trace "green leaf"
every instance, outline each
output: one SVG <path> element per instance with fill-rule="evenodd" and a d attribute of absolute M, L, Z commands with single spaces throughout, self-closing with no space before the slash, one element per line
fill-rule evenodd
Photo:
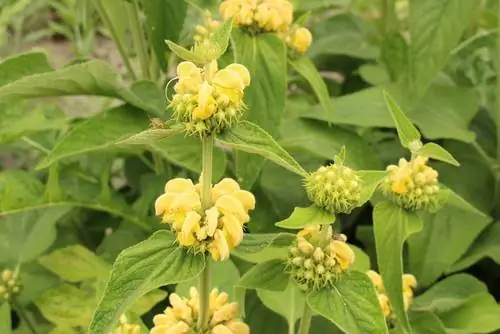
<path fill-rule="evenodd" d="M 301 176 L 305 176 L 308 174 L 305 171 L 295 159 L 274 140 L 271 135 L 257 125 L 243 120 L 239 125 L 232 129 L 219 135 L 217 138 L 223 145 L 234 149 L 257 154 Z"/>
<path fill-rule="evenodd" d="M 51 208 L 29 212 L 23 212 L 5 217 L 0 225 L 0 263 L 20 263 L 29 262 L 35 259 L 52 245 L 56 238 L 56 224 L 62 217 L 68 213 L 70 208 L 66 207 L 60 207 L 58 208 Z"/>
<path fill-rule="evenodd" d="M 298 150 L 305 151 L 314 156 L 323 158 L 329 160 L 334 160 L 335 157 L 341 150 L 345 146 L 347 153 L 345 164 L 355 169 L 376 169 L 382 167 L 379 159 L 364 139 L 354 132 L 343 128 L 310 120 L 298 119 L 287 119 L 282 123 L 281 130 L 281 139 L 279 143 L 288 150 Z"/>
<path fill-rule="evenodd" d="M 500 222 L 497 221 L 492 224 L 482 232 L 476 240 L 472 244 L 467 251 L 452 267 L 450 271 L 458 271 L 469 267 L 480 260 L 486 258 L 490 258 L 498 264 L 500 264 Z"/>
<path fill-rule="evenodd" d="M 13 81 L 20 79 L 25 76 L 53 71 L 48 62 L 46 53 L 42 52 L 29 52 L 27 53 L 20 54 L 4 59 L 0 64 L 0 87 L 5 85 Z"/>
<path fill-rule="evenodd" d="M 153 307 L 166 298 L 168 293 L 165 291 L 158 289 L 159 290 L 154 290 L 146 294 L 133 304 L 131 308 L 131 312 L 138 315 L 142 315 L 150 311 Z"/>
<path fill-rule="evenodd" d="M 237 252 L 239 257 L 243 256 L 248 253 L 252 254 L 258 253 L 271 246 L 289 246 L 295 238 L 295 234 L 285 233 L 272 233 L 268 234 L 245 234 L 243 239 L 241 243 L 233 250 Z"/>
<path fill-rule="evenodd" d="M 129 19 L 128 15 L 124 14 L 126 10 L 125 2 L 121 0 L 107 0 L 99 3 L 101 8 L 104 12 L 103 14 L 100 10 L 99 15 L 105 15 L 113 28 L 112 28 L 116 34 L 117 41 L 114 43 L 121 43 L 121 45 L 127 45 L 128 42 L 127 37 L 127 30 L 129 26 Z M 77 11 L 79 10 L 75 8 Z"/>
<path fill-rule="evenodd" d="M 262 128 L 272 136 L 277 135 L 279 126 L 284 113 L 287 90 L 287 67 L 286 48 L 283 42 L 274 34 L 260 34 L 252 36 L 236 28 L 233 32 L 233 48 L 236 62 L 246 66 L 252 77 L 251 83 L 244 93 L 244 101 L 248 107 L 246 119 Z M 263 158 L 251 156 L 245 153 L 237 152 L 236 157 L 236 174 L 245 188 L 251 188 L 258 176 L 263 164 Z"/>
<path fill-rule="evenodd" d="M 362 205 L 370 200 L 376 190 L 382 179 L 388 174 L 384 171 L 357 171 L 356 173 L 360 178 L 362 182 L 361 194 L 359 203 Z"/>
<path fill-rule="evenodd" d="M 417 277 L 418 284 L 422 287 L 428 286 L 436 280 L 445 272 L 449 272 L 452 268 L 453 264 L 461 258 L 477 237 L 491 221 L 490 218 L 478 214 L 474 212 L 470 212 L 448 205 L 446 205 L 436 213 L 422 213 L 420 216 L 423 222 L 423 229 L 420 233 L 412 235 L 408 240 L 408 261 L 410 272 Z M 446 247 L 442 246 L 446 243 Z"/>
<path fill-rule="evenodd" d="M 282 228 L 289 229 L 301 229 L 307 226 L 312 224 L 329 225 L 335 222 L 335 216 L 325 211 L 320 209 L 313 205 L 306 208 L 302 208 L 296 207 L 290 216 L 286 219 L 276 223 L 275 225 Z"/>
<path fill-rule="evenodd" d="M 10 304 L 8 302 L 4 302 L 0 307 L 0 333 L 6 334 L 10 334 L 12 333 L 11 314 Z"/>
<path fill-rule="evenodd" d="M 85 62 L 72 65 L 57 70 L 45 71 L 41 73 L 26 73 L 26 75 L 9 82 L 0 87 L 0 101 L 7 101 L 43 97 L 77 95 L 95 95 L 121 99 L 134 106 L 156 115 L 163 115 L 165 110 L 160 110 L 157 106 L 142 98 L 126 87 L 121 83 L 118 73 L 113 67 L 104 61 L 95 60 Z M 0 73 L 5 66 L 24 66 L 30 58 L 18 56 L 18 57 L 9 61 L 0 63 Z M 160 90 L 156 85 L 151 84 L 151 89 Z"/>
<path fill-rule="evenodd" d="M 309 59 L 305 57 L 301 57 L 294 60 L 289 60 L 289 64 L 302 76 L 308 81 L 317 97 L 320 103 L 326 112 L 332 112 L 333 109 L 332 104 L 327 87 L 320 74 L 313 63 Z"/>
<path fill-rule="evenodd" d="M 81 207 L 107 212 L 113 215 L 124 218 L 126 222 L 130 222 L 146 230 L 151 230 L 151 224 L 149 219 L 136 213 L 117 193 L 113 193 L 109 198 L 101 198 L 101 188 L 99 185 L 78 179 L 74 177 L 68 180 L 64 180 L 61 185 L 62 197 L 56 200 L 51 200 L 45 197 L 44 192 L 44 186 L 36 179 L 34 175 L 24 171 L 16 170 L 0 172 L 0 213 L 7 214 L 59 206 L 64 207 L 72 206 Z"/>
<path fill-rule="evenodd" d="M 307 297 L 307 303 L 312 310 L 331 321 L 345 333 L 353 334 L 370 333 L 388 333 L 382 312 L 380 308 L 376 294 L 370 279 L 363 273 L 353 271 L 343 275 L 341 279 L 330 289 L 323 289 L 309 293 Z"/>
<path fill-rule="evenodd" d="M 149 239 L 124 250 L 118 257 L 113 266 L 110 278 L 107 284 L 103 295 L 93 316 L 88 332 L 95 334 L 107 334 L 118 320 L 121 314 L 144 294 L 165 285 L 177 283 L 188 280 L 199 275 L 205 266 L 205 261 L 203 257 L 194 255 L 176 245 L 175 236 L 168 231 L 162 230 L 152 235 Z"/>
<path fill-rule="evenodd" d="M 419 132 L 404 113 L 399 106 L 395 101 L 388 93 L 384 91 L 384 98 L 386 102 L 388 108 L 395 123 L 400 141 L 403 146 L 408 148 L 411 143 L 416 141 L 420 141 L 421 136 Z"/>
<path fill-rule="evenodd" d="M 419 1 L 410 1 L 410 8 L 409 26 L 411 41 L 409 59 L 409 82 L 411 91 L 418 96 L 422 96 L 428 88 L 430 83 L 435 77 L 444 67 L 452 51 L 459 42 L 462 35 L 475 15 L 476 10 L 479 5 L 478 1 L 464 0 L 423 0 Z"/>
<path fill-rule="evenodd" d="M 323 9 L 335 7 L 347 7 L 351 1 L 347 0 L 294 0 L 299 3 L 295 6 L 294 6 L 296 11 L 320 10 Z"/>
<path fill-rule="evenodd" d="M 421 148 L 417 151 L 417 154 L 429 157 L 429 158 L 445 162 L 452 165 L 456 166 L 460 166 L 460 163 L 446 150 L 442 147 L 437 144 L 433 143 L 427 143 Z"/>
<path fill-rule="evenodd" d="M 232 29 L 233 25 L 233 19 L 231 18 L 224 21 L 210 37 L 210 43 L 216 47 L 217 52 L 212 56 L 210 60 L 218 59 L 225 53 L 228 47 Z"/>
<path fill-rule="evenodd" d="M 47 291 L 35 299 L 34 303 L 46 319 L 55 324 L 62 326 L 75 327 L 80 326 L 86 328 L 90 321 L 95 304 L 95 296 L 87 293 L 71 285 L 63 283 L 59 286 Z"/>
<path fill-rule="evenodd" d="M 162 69 L 166 70 L 168 65 L 167 48 L 165 40 L 171 40 L 174 42 L 179 42 L 180 33 L 184 24 L 188 5 L 186 1 L 144 0 L 142 3 L 146 19 L 145 22 L 145 26 L 149 39 L 149 41 L 153 47 L 157 59 Z"/>
<path fill-rule="evenodd" d="M 377 253 L 377 262 L 391 305 L 404 332 L 411 332 L 408 318 L 404 309 L 402 279 L 403 271 L 403 264 L 402 253 L 405 240 L 411 235 L 421 230 L 422 223 L 419 217 L 414 213 L 410 213 L 401 208 L 389 202 L 381 202 L 375 206 L 373 214 L 375 240 Z"/>
<path fill-rule="evenodd" d="M 353 251 L 355 255 L 355 261 L 353 265 L 352 269 L 357 270 L 355 271 L 365 272 L 371 269 L 370 257 L 360 248 L 351 244 L 349 244 L 350 247 Z"/>
<path fill-rule="evenodd" d="M 461 273 L 451 276 L 445 278 L 420 295 L 416 297 L 412 304 L 412 310 L 421 311 L 428 311 L 437 314 L 451 310 L 461 306 L 466 303 L 472 298 L 488 291 L 488 290 L 485 284 L 476 278 L 470 275 Z"/>
<path fill-rule="evenodd" d="M 437 316 L 430 312 L 410 312 L 409 316 L 412 329 L 412 333 L 417 334 L 439 334 L 446 333 L 446 329 L 441 321 Z"/>
<path fill-rule="evenodd" d="M 232 261 L 219 261 L 213 262 L 210 265 L 211 288 L 217 288 L 221 291 L 226 292 L 229 296 L 229 300 L 235 300 L 235 295 L 234 288 L 240 277 L 240 274 L 237 267 L 233 263 Z M 198 285 L 198 278 L 194 278 L 191 280 L 187 281 L 177 284 L 175 292 L 181 296 L 188 296 L 190 288 Z"/>
<path fill-rule="evenodd" d="M 169 40 L 164 41 L 168 46 L 172 52 L 173 52 L 179 57 L 184 60 L 202 64 L 206 62 L 206 59 L 199 52 L 195 52 L 187 49 Z"/>
<path fill-rule="evenodd" d="M 289 281 L 286 289 L 282 291 L 257 290 L 257 295 L 266 307 L 284 317 L 287 321 L 289 326 L 295 324 L 302 314 L 305 304 L 305 300 L 304 296 L 295 283 L 291 281 Z"/>
<path fill-rule="evenodd" d="M 129 137 L 116 142 L 116 145 L 120 146 L 139 145 L 154 145 L 155 142 L 183 132 L 183 126 L 176 126 L 171 128 L 163 129 L 149 129 L 133 135 Z"/>
<path fill-rule="evenodd" d="M 255 291 L 249 291 L 245 299 L 245 321 L 251 329 L 252 333 L 265 334 L 269 334 L 286 333 L 288 328 L 287 323 L 284 318 L 268 309 L 260 300 Z"/>
<path fill-rule="evenodd" d="M 78 332 L 73 329 L 74 328 L 63 326 L 57 326 L 48 333 L 50 334 L 78 334 Z"/>
<path fill-rule="evenodd" d="M 63 248 L 61 248 L 47 255 L 43 256 L 38 260 L 40 264 L 64 280 L 71 282 L 80 282 L 94 278 L 101 279 L 106 279 L 109 273 L 110 266 L 96 255 L 86 248 L 80 245 L 73 245 Z"/>
<path fill-rule="evenodd" d="M 258 289 L 270 291 L 282 291 L 286 289 L 289 281 L 289 275 L 286 273 L 285 262 L 279 259 L 275 259 L 255 265 L 242 276 L 237 285 L 249 289 Z"/>
<path fill-rule="evenodd" d="M 38 164 L 37 168 L 45 168 L 62 159 L 89 152 L 111 148 L 117 143 L 139 132 L 148 126 L 148 118 L 137 109 L 128 105 L 123 105 L 97 114 L 91 117 L 86 121 L 76 126 L 58 141 L 51 152 Z M 99 133 L 98 137 L 95 133 Z"/>

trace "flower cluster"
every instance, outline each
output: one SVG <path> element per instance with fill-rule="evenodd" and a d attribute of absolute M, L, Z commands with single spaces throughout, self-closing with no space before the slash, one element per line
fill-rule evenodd
<path fill-rule="evenodd" d="M 355 207 L 359 206 L 359 202 L 361 197 L 361 181 L 358 175 L 352 169 L 341 164 L 334 164 L 327 166 L 322 166 L 315 172 L 309 175 L 305 181 L 305 186 L 307 194 L 310 200 L 318 207 L 333 213 L 350 213 Z"/>
<path fill-rule="evenodd" d="M 386 319 L 394 320 L 394 315 L 388 298 L 385 290 L 381 276 L 376 272 L 371 270 L 367 272 L 367 274 L 371 280 L 374 287 L 376 291 L 380 306 Z M 417 285 L 416 277 L 410 274 L 405 274 L 402 276 L 403 288 L 404 307 L 407 312 L 409 308 L 413 299 L 414 291 Z"/>
<path fill-rule="evenodd" d="M 243 90 L 250 85 L 250 75 L 246 67 L 240 64 L 231 64 L 219 71 L 215 60 L 203 69 L 198 67 L 192 62 L 184 61 L 179 64 L 177 68 L 178 81 L 174 87 L 175 93 L 170 104 L 178 121 L 185 123 L 187 134 L 197 134 L 203 137 L 214 133 L 218 133 L 234 125 L 239 119 L 245 108 L 243 101 Z"/>
<path fill-rule="evenodd" d="M 196 252 L 209 252 L 214 260 L 224 260 L 228 258 L 230 249 L 236 247 L 241 241 L 243 237 L 243 225 L 249 221 L 248 211 L 255 208 L 255 198 L 249 191 L 241 190 L 237 182 L 229 178 L 224 179 L 214 186 L 211 191 L 211 207 L 203 211 L 200 196 L 201 184 L 194 185 L 190 179 L 175 178 L 167 182 L 164 193 L 155 201 L 155 209 L 156 215 L 161 215 L 164 223 L 171 224 L 172 230 L 176 232 L 178 242 L 183 246 L 192 248 Z"/>
<path fill-rule="evenodd" d="M 203 25 L 197 25 L 195 28 L 195 33 L 193 38 L 196 43 L 202 43 L 210 38 L 215 31 L 220 27 L 220 21 L 212 19 L 210 11 L 203 12 Z"/>
<path fill-rule="evenodd" d="M 139 334 L 141 333 L 141 329 L 139 325 L 131 324 L 128 321 L 127 317 L 123 314 L 120 318 L 119 323 L 117 326 L 110 334 Z"/>
<path fill-rule="evenodd" d="M 0 305 L 5 301 L 10 301 L 12 298 L 20 293 L 21 286 L 20 285 L 18 274 L 8 269 L 6 269 L 1 272 L 0 279 Z"/>
<path fill-rule="evenodd" d="M 347 238 L 342 234 L 333 234 L 331 226 L 312 225 L 305 228 L 298 233 L 296 241 L 290 249 L 290 253 L 287 265 L 293 278 L 303 290 L 320 289 L 328 285 L 332 285 L 341 274 L 349 269 L 354 262 L 355 258 L 355 254 L 346 242 Z"/>
<path fill-rule="evenodd" d="M 223 292 L 219 293 L 218 289 L 213 289 L 210 294 L 209 305 L 210 316 L 209 321 L 210 330 L 197 328 L 197 320 L 199 316 L 199 295 L 196 287 L 191 287 L 190 292 L 190 298 L 182 298 L 176 294 L 171 294 L 169 298 L 171 306 L 166 308 L 163 314 L 156 315 L 153 319 L 154 325 L 149 334 L 184 334 L 199 333 L 222 334 L 249 334 L 250 330 L 247 325 L 237 318 L 238 312 L 238 303 L 228 303 L 228 295 Z"/>
<path fill-rule="evenodd" d="M 431 167 L 427 166 L 428 158 L 423 156 L 417 156 L 408 161 L 403 158 L 399 160 L 399 165 L 389 165 L 387 168 L 388 174 L 381 184 L 381 189 L 385 196 L 386 196 L 394 202 L 408 210 L 414 211 L 420 210 L 434 211 L 440 207 L 440 202 L 438 180 L 438 172 Z"/>
<path fill-rule="evenodd" d="M 233 25 L 239 27 L 244 28 L 252 32 L 258 32 L 262 31 L 273 32 L 285 32 L 293 21 L 293 6 L 288 0 L 227 0 L 222 2 L 219 9 L 222 17 L 226 20 L 233 16 Z"/>

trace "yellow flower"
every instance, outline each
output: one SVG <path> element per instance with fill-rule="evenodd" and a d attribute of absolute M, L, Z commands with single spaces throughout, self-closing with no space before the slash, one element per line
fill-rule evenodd
<path fill-rule="evenodd" d="M 200 229 L 200 222 L 202 217 L 197 213 L 191 210 L 187 215 L 182 225 L 181 231 L 178 235 L 178 240 L 181 245 L 186 246 L 190 246 L 194 244 L 197 239 L 195 235 Z"/>
<path fill-rule="evenodd" d="M 225 215 L 220 219 L 223 225 L 223 231 L 227 237 L 227 242 L 230 248 L 234 248 L 242 241 L 244 233 L 243 232 L 242 224 L 235 216 L 231 215 Z"/>
<path fill-rule="evenodd" d="M 213 92 L 213 88 L 206 80 L 201 85 L 198 95 L 198 106 L 194 109 L 193 114 L 194 119 L 200 119 L 204 120 L 210 117 L 214 112 L 216 108 L 216 103 L 214 97 L 212 96 Z"/>
<path fill-rule="evenodd" d="M 212 191 L 212 199 L 214 202 L 218 200 L 221 196 L 234 193 L 232 192 L 234 192 L 241 189 L 238 183 L 234 180 L 230 178 L 225 178 L 220 181 L 220 182 L 213 186 Z"/>
<path fill-rule="evenodd" d="M 379 302 L 379 303 L 384 315 L 385 318 L 389 317 L 392 311 L 390 305 L 387 295 L 383 294 L 379 294 L 377 295 Z"/>
<path fill-rule="evenodd" d="M 383 282 L 381 276 L 376 272 L 372 270 L 369 270 L 367 273 L 372 282 L 372 283 L 378 292 L 383 292 L 384 290 Z"/>
<path fill-rule="evenodd" d="M 211 325 L 215 325 L 222 322 L 228 321 L 236 317 L 238 313 L 238 304 L 236 303 L 228 303 L 230 304 L 225 304 L 216 310 L 213 315 L 211 321 Z"/>
<path fill-rule="evenodd" d="M 306 28 L 302 27 L 297 29 L 294 32 L 291 40 L 292 46 L 295 50 L 296 51 L 301 54 L 305 53 L 309 48 L 312 43 L 312 35 L 310 31 Z"/>
<path fill-rule="evenodd" d="M 412 289 L 416 288 L 417 284 L 416 278 L 414 275 L 410 274 L 404 274 L 403 277 L 403 288 L 406 289 Z"/>
<path fill-rule="evenodd" d="M 177 73 L 179 79 L 177 83 L 174 88 L 176 93 L 187 94 L 195 94 L 197 93 L 202 82 L 201 69 L 191 62 L 185 61 L 178 64 Z"/>
<path fill-rule="evenodd" d="M 250 330 L 249 326 L 242 322 L 237 320 L 233 320 L 229 322 L 225 325 L 235 334 L 250 334 Z"/>
<path fill-rule="evenodd" d="M 215 261 L 219 261 L 220 260 L 222 261 L 228 259 L 230 254 L 229 246 L 225 236 L 222 230 L 217 229 L 214 235 L 214 239 L 211 243 L 209 247 L 209 252 L 211 253 L 212 257 Z"/>
<path fill-rule="evenodd" d="M 334 257 L 339 264 L 342 270 L 346 270 L 353 264 L 355 259 L 355 255 L 353 251 L 345 242 L 335 240 L 330 243 L 330 248 Z"/>

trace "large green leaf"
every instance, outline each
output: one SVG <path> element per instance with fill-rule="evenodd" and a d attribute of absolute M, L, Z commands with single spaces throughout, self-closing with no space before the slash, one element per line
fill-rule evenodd
<path fill-rule="evenodd" d="M 416 1 L 410 1 L 410 13 L 409 24 L 411 39 L 409 58 L 409 82 L 411 91 L 419 96 L 423 95 L 436 75 L 443 69 L 453 49 L 458 43 L 462 35 L 476 12 L 479 2 L 472 0 L 420 0 Z"/>
<path fill-rule="evenodd" d="M 370 147 L 360 136 L 353 132 L 339 127 L 333 126 L 310 120 L 298 119 L 286 119 L 281 126 L 281 130 L 282 138 L 280 142 L 286 149 L 304 150 L 313 155 L 319 157 L 333 161 L 335 157 L 345 145 L 347 154 L 345 160 L 345 164 L 355 169 L 376 169 L 382 167 L 378 158 Z"/>
<path fill-rule="evenodd" d="M 252 333 L 267 334 L 287 333 L 288 326 L 284 318 L 267 308 L 259 299 L 255 291 L 248 291 L 245 300 L 245 321 L 251 329 Z"/>
<path fill-rule="evenodd" d="M 237 285 L 250 289 L 258 289 L 272 291 L 282 291 L 286 289 L 289 281 L 289 275 L 286 273 L 285 262 L 279 259 L 276 259 L 257 264 L 243 275 Z"/>
<path fill-rule="evenodd" d="M 405 240 L 411 235 L 422 229 L 422 223 L 419 217 L 414 213 L 410 213 L 399 207 L 389 202 L 381 202 L 376 205 L 373 213 L 374 231 L 377 255 L 377 262 L 389 299 L 402 331 L 410 333 L 411 331 L 408 318 L 404 309 L 402 280 L 403 270 L 403 260 L 402 253 Z"/>
<path fill-rule="evenodd" d="M 96 210 L 109 212 L 109 213 L 123 218 L 127 221 L 135 224 L 143 229 L 150 230 L 151 226 L 149 219 L 139 215 L 131 209 L 129 205 L 118 194 L 114 193 L 109 197 L 103 198 L 101 195 L 101 187 L 97 184 L 85 182 L 75 178 L 69 180 L 61 185 L 62 194 L 60 198 L 50 199 L 45 196 L 44 191 L 44 186 L 30 173 L 23 171 L 13 171 L 0 171 L 0 213 L 7 214 L 59 206 L 66 207 L 70 206 L 83 207 Z"/>
<path fill-rule="evenodd" d="M 114 264 L 113 268 L 102 297 L 94 314 L 88 332 L 95 334 L 105 334 L 109 332 L 117 321 L 122 313 L 143 295 L 162 286 L 189 280 L 200 274 L 206 264 L 203 256 L 196 256 L 177 246 L 174 235 L 168 231 L 164 230 L 157 232 L 147 240 L 124 250 L 118 257 Z"/>
<path fill-rule="evenodd" d="M 271 135 L 255 124 L 243 120 L 237 127 L 221 134 L 217 138 L 222 144 L 236 150 L 258 154 L 265 158 L 270 160 L 279 165 L 299 175 L 303 176 L 307 175 L 305 171 L 295 159 L 274 140 Z"/>
<path fill-rule="evenodd" d="M 106 279 L 109 273 L 110 267 L 108 264 L 88 249 L 80 245 L 74 245 L 58 249 L 47 255 L 40 257 L 38 261 L 43 266 L 66 281 L 73 282 L 81 282 L 90 279 Z"/>
<path fill-rule="evenodd" d="M 332 103 L 329 95 L 328 88 L 322 78 L 315 66 L 308 58 L 304 57 L 299 58 L 294 60 L 289 60 L 289 62 L 294 69 L 302 76 L 307 80 L 312 88 L 325 112 L 332 112 Z"/>
<path fill-rule="evenodd" d="M 313 205 L 309 207 L 304 208 L 296 207 L 291 215 L 286 219 L 276 223 L 276 226 L 288 229 L 300 229 L 312 224 L 328 225 L 332 224 L 335 220 L 335 216 L 330 213 L 319 208 Z"/>
<path fill-rule="evenodd" d="M 449 271 L 454 263 L 463 255 L 472 244 L 481 231 L 489 224 L 490 218 L 475 213 L 469 212 L 447 205 L 435 213 L 422 213 L 421 217 L 423 221 L 423 230 L 419 233 L 411 236 L 408 240 L 408 255 L 410 272 L 416 276 L 420 286 L 428 286 L 441 276 L 445 272 Z M 442 246 L 446 243 L 446 247 Z"/>
<path fill-rule="evenodd" d="M 179 40 L 181 30 L 183 26 L 187 11 L 188 2 L 182 1 L 150 0 L 143 1 L 144 10 L 146 18 L 145 25 L 151 43 L 154 49 L 157 58 L 162 68 L 166 70 L 168 63 L 168 59 L 167 55 L 168 49 L 165 40 L 170 40 L 176 42 Z"/>
<path fill-rule="evenodd" d="M 500 222 L 495 222 L 484 230 L 472 244 L 466 252 L 452 267 L 450 271 L 458 271 L 469 267 L 480 260 L 487 257 L 493 259 L 496 263 L 500 264 Z"/>
<path fill-rule="evenodd" d="M 273 311 L 283 316 L 287 321 L 289 326 L 294 325 L 301 316 L 305 305 L 305 297 L 294 282 L 290 281 L 287 287 L 284 291 L 279 291 L 257 290 L 257 294 L 264 305 Z"/>
<path fill-rule="evenodd" d="M 278 129 L 284 112 L 287 88 L 287 68 L 286 49 L 284 44 L 275 34 L 261 34 L 252 36 L 239 30 L 233 30 L 233 45 L 236 62 L 243 64 L 247 67 L 251 75 L 251 84 L 245 91 L 244 100 L 248 107 L 245 118 L 256 124 L 274 136 L 278 133 Z M 236 172 L 238 177 L 246 188 L 250 188 L 256 180 L 263 164 L 263 158 L 251 156 L 245 153 L 237 153 Z"/>
<path fill-rule="evenodd" d="M 386 103 L 388 108 L 395 123 L 399 139 L 404 147 L 408 147 L 411 143 L 416 141 L 420 141 L 421 136 L 419 132 L 404 113 L 401 108 L 387 92 L 383 92 Z"/>
<path fill-rule="evenodd" d="M 309 293 L 307 297 L 307 303 L 311 309 L 332 322 L 345 333 L 353 334 L 370 333 L 388 333 L 384 317 L 380 308 L 376 294 L 370 279 L 363 273 L 353 271 L 344 275 L 333 287 L 323 289 Z"/>
<path fill-rule="evenodd" d="M 42 71 L 31 73 L 27 73 L 22 77 L 17 77 L 0 87 L 0 100 L 5 101 L 20 99 L 56 96 L 79 95 L 95 95 L 121 99 L 128 103 L 153 114 L 158 115 L 162 115 L 165 110 L 159 109 L 157 105 L 144 99 L 126 87 L 120 82 L 118 72 L 110 65 L 103 61 L 97 60 L 93 60 L 68 66 L 58 70 Z M 33 59 L 21 56 L 11 59 L 0 64 L 0 73 L 4 67 L 11 66 L 19 67 L 24 66 L 33 66 L 26 63 Z M 46 70 L 47 58 L 37 57 L 37 61 L 41 62 L 40 67 Z M 156 84 L 150 83 L 150 89 L 160 91 Z"/>
<path fill-rule="evenodd" d="M 47 72 L 52 70 L 47 60 L 46 54 L 42 52 L 28 52 L 30 53 L 19 54 L 3 60 L 0 64 L 0 87 L 25 76 Z"/>
<path fill-rule="evenodd" d="M 441 321 L 437 316 L 430 312 L 411 312 L 409 315 L 413 334 L 441 334 L 446 332 L 446 329 Z"/>
<path fill-rule="evenodd" d="M 13 333 L 12 332 L 11 315 L 11 311 L 10 304 L 6 302 L 4 302 L 0 307 L 0 333 L 9 334 Z"/>

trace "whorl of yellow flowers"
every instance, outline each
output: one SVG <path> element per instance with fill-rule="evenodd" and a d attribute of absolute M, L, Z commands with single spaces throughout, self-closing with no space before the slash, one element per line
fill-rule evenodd
<path fill-rule="evenodd" d="M 299 232 L 295 243 L 290 249 L 290 253 L 288 261 L 288 265 L 291 275 L 303 290 L 320 289 L 325 286 L 332 285 L 341 274 L 349 269 L 355 260 L 355 255 L 353 251 L 346 242 L 347 238 L 344 234 L 333 234 L 331 226 L 324 226 L 322 231 L 321 225 L 312 225 L 305 228 Z"/>
<path fill-rule="evenodd" d="M 285 32 L 293 21 L 293 6 L 288 0 L 227 0 L 222 2 L 219 8 L 220 14 L 226 20 L 233 16 L 233 25 L 237 27 L 242 27 L 247 28 L 251 31 Z"/>
<path fill-rule="evenodd" d="M 177 73 L 178 81 L 174 87 L 175 93 L 170 105 L 174 111 L 177 119 L 186 124 L 186 131 L 190 134 L 196 134 L 204 136 L 220 132 L 233 125 L 237 122 L 245 108 L 243 101 L 243 90 L 250 85 L 250 74 L 246 67 L 240 64 L 233 63 L 218 71 L 216 60 L 204 68 L 200 68 L 190 61 L 183 61 L 177 67 Z"/>
<path fill-rule="evenodd" d="M 403 158 L 400 159 L 398 165 L 388 165 L 387 170 L 388 174 L 381 184 L 381 190 L 389 199 L 408 210 L 414 211 L 419 210 L 426 210 L 431 211 L 436 210 L 439 206 L 439 197 L 438 172 L 431 167 L 427 166 L 428 158 L 423 156 L 415 156 L 409 161 Z"/>
<path fill-rule="evenodd" d="M 214 260 L 224 260 L 229 257 L 230 249 L 236 247 L 243 238 L 243 227 L 249 220 L 248 211 L 255 208 L 255 197 L 249 192 L 241 189 L 235 180 L 228 178 L 223 179 L 211 189 L 211 207 L 203 211 L 200 196 L 201 188 L 200 184 L 194 185 L 190 179 L 176 178 L 167 182 L 164 192 L 155 202 L 155 209 L 156 215 L 161 216 L 164 223 L 170 224 L 172 228 L 177 234 L 177 239 L 180 245 L 191 248 L 198 253 L 209 252 Z"/>
<path fill-rule="evenodd" d="M 384 285 L 381 276 L 376 272 L 372 270 L 368 270 L 367 274 L 371 280 L 373 285 L 375 288 L 379 302 L 381 308 L 385 317 L 388 319 L 394 319 L 393 311 L 386 293 Z M 413 300 L 414 290 L 417 286 L 417 282 L 415 276 L 410 274 L 404 274 L 402 277 L 403 288 L 404 308 L 407 312 Z"/>
<path fill-rule="evenodd" d="M 199 316 L 199 295 L 196 287 L 191 287 L 190 292 L 190 298 L 182 298 L 176 294 L 171 294 L 169 298 L 171 306 L 166 308 L 163 314 L 156 315 L 153 319 L 154 327 L 151 329 L 150 334 L 192 334 L 196 333 L 225 334 L 249 334 L 251 329 L 237 317 L 238 313 L 238 303 L 228 303 L 228 295 L 215 289 L 210 293 L 209 304 L 210 317 L 209 322 L 210 329 L 197 329 L 197 320 Z"/>

